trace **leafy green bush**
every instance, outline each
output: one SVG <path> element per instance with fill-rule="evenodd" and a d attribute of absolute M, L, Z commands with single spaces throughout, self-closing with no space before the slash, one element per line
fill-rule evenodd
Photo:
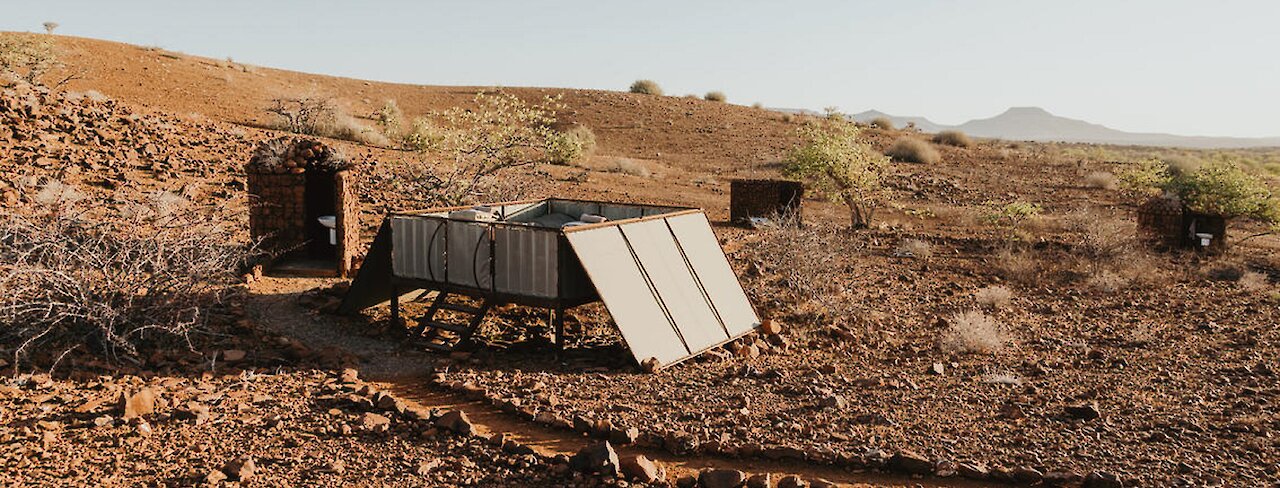
<path fill-rule="evenodd" d="M 928 164 L 934 164 L 940 161 L 940 154 L 928 142 L 912 137 L 903 137 L 894 142 L 884 153 L 891 158 L 898 161 Z"/>
<path fill-rule="evenodd" d="M 888 165 L 888 160 L 860 138 L 860 131 L 856 124 L 845 117 L 828 117 L 821 120 L 815 120 L 802 126 L 797 132 L 803 142 L 793 148 L 784 164 L 784 175 L 805 180 L 833 201 L 842 203 L 849 207 L 852 228 L 864 228 L 869 225 L 875 211 L 884 198 L 881 178 Z"/>
<path fill-rule="evenodd" d="M 547 141 L 548 145 L 547 152 L 548 161 L 553 164 L 566 165 L 576 162 L 590 155 L 596 147 L 596 141 L 594 133 L 587 126 L 577 125 L 567 131 L 554 133 L 548 136 Z"/>
<path fill-rule="evenodd" d="M 955 130 L 948 130 L 940 132 L 933 137 L 933 142 L 935 143 L 967 148 L 973 146 L 973 140 L 963 132 Z"/>
<path fill-rule="evenodd" d="M 1173 165 L 1163 161 L 1151 159 L 1138 163 L 1120 174 L 1120 179 L 1127 188 L 1149 194 L 1165 193 L 1176 197 L 1188 208 L 1197 212 L 1220 215 L 1227 218 L 1244 217 L 1271 223 L 1280 223 L 1280 197 L 1261 179 L 1245 171 L 1236 163 L 1228 159 L 1216 159 L 1194 166 Z"/>
<path fill-rule="evenodd" d="M 704 99 L 708 101 L 719 102 L 725 102 L 727 99 L 726 95 L 722 92 L 718 91 L 711 91 L 704 94 Z"/>
<path fill-rule="evenodd" d="M 637 80 L 630 86 L 629 91 L 632 93 L 654 95 L 663 96 L 663 91 L 659 85 L 655 81 L 649 80 Z"/>

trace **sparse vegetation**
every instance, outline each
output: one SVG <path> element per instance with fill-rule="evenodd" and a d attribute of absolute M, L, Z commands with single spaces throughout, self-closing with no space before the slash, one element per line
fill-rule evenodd
<path fill-rule="evenodd" d="M 1229 160 L 1215 160 L 1189 167 L 1182 165 L 1174 165 L 1158 160 L 1148 160 L 1133 165 L 1119 176 L 1127 188 L 1148 194 L 1164 193 L 1176 196 L 1189 208 L 1198 212 L 1220 215 L 1229 218 L 1249 218 L 1272 224 L 1280 223 L 1280 200 L 1265 181 L 1244 171 L 1236 162 Z"/>
<path fill-rule="evenodd" d="M 571 164 L 590 156 L 596 149 L 596 140 L 594 132 L 588 127 L 581 125 L 576 125 L 566 131 L 554 133 L 548 136 L 548 159 L 550 163 L 564 165 Z"/>
<path fill-rule="evenodd" d="M 632 93 L 662 96 L 664 94 L 662 89 L 655 81 L 642 79 L 636 81 L 630 86 L 629 91 Z"/>
<path fill-rule="evenodd" d="M 974 143 L 970 137 L 962 131 L 952 130 L 948 130 L 937 133 L 933 138 L 933 143 L 942 144 L 965 148 L 972 147 Z"/>
<path fill-rule="evenodd" d="M 445 171 L 421 170 L 411 176 L 435 204 L 458 205 L 480 196 L 480 192 L 494 184 L 500 173 L 508 169 L 551 162 L 563 140 L 553 128 L 556 112 L 560 107 L 558 97 L 546 97 L 536 103 L 528 103 L 513 95 L 501 92 L 489 93 L 480 92 L 474 98 L 475 108 L 456 107 L 431 113 L 415 121 L 415 128 L 408 137 L 419 151 L 439 154 L 447 160 Z"/>
<path fill-rule="evenodd" d="M 379 129 L 384 136 L 390 140 L 402 140 L 404 135 L 403 128 L 404 114 L 395 100 L 390 99 L 385 102 L 384 106 L 375 113 L 373 117 Z"/>
<path fill-rule="evenodd" d="M 899 257 L 906 257 L 927 260 L 931 258 L 933 254 L 931 245 L 925 241 L 917 239 L 905 239 L 899 243 L 893 254 Z"/>
<path fill-rule="evenodd" d="M 1012 292 L 1006 287 L 998 285 L 983 287 L 974 293 L 975 300 L 980 306 L 990 309 L 1000 309 L 1008 307 L 1012 300 Z"/>
<path fill-rule="evenodd" d="M 1007 248 L 997 253 L 995 267 L 1001 276 L 1013 282 L 1024 284 L 1035 284 L 1039 278 L 1040 272 L 1040 264 L 1035 255 L 1027 251 L 1015 251 Z"/>
<path fill-rule="evenodd" d="M 1237 281 L 1237 285 L 1244 290 L 1252 292 L 1256 292 L 1264 290 L 1269 287 L 1269 281 L 1267 275 L 1260 273 L 1251 271 L 1247 271 L 1242 274 Z"/>
<path fill-rule="evenodd" d="M 42 22 L 42 26 L 45 30 L 47 34 L 52 35 L 57 28 L 61 26 L 58 22 L 47 21 L 43 23 Z"/>
<path fill-rule="evenodd" d="M 897 161 L 927 164 L 933 164 L 940 161 L 940 155 L 936 149 L 926 141 L 912 137 L 904 137 L 895 141 L 885 152 L 886 155 Z"/>
<path fill-rule="evenodd" d="M 634 159 L 622 157 L 614 157 L 606 159 L 604 163 L 599 168 L 601 171 L 624 174 L 640 177 L 647 178 L 651 176 L 651 172 L 643 162 Z"/>
<path fill-rule="evenodd" d="M 752 108 L 759 109 L 763 109 L 764 107 L 762 103 L 760 102 L 754 102 L 751 106 Z"/>
<path fill-rule="evenodd" d="M 13 344 L 15 363 L 38 351 L 81 349 L 94 350 L 108 357 L 140 354 L 139 343 L 154 339 L 174 339 L 185 344 L 190 334 L 205 329 L 213 317 L 212 311 L 225 302 L 238 276 L 236 272 L 248 256 L 247 249 L 235 243 L 234 230 L 225 224 L 221 206 L 197 207 L 170 193 L 157 193 L 140 202 L 121 204 L 89 197 L 70 187 L 51 181 L 24 202 L 0 210 L 0 331 L 5 344 Z"/>
<path fill-rule="evenodd" d="M 888 161 L 868 144 L 860 140 L 860 129 L 846 117 L 828 117 L 822 120 L 809 123 L 799 129 L 798 134 L 803 142 L 792 150 L 784 164 L 784 174 L 789 177 L 801 178 L 833 201 L 845 204 L 850 209 L 851 228 L 866 228 L 870 223 L 876 209 L 884 199 L 882 176 L 888 165 Z"/>
<path fill-rule="evenodd" d="M 995 202 L 988 202 L 984 203 L 986 210 L 981 218 L 988 224 L 1007 231 L 1009 241 L 1018 238 L 1023 231 L 1026 224 L 1040 215 L 1042 208 L 1038 205 L 1025 202 L 1015 201 L 1003 205 Z"/>
<path fill-rule="evenodd" d="M 870 126 L 877 129 L 886 130 L 890 130 L 894 129 L 893 123 L 889 118 L 881 116 L 873 118 L 869 123 Z"/>
<path fill-rule="evenodd" d="M 1096 171 L 1090 173 L 1085 176 L 1084 180 L 1086 187 L 1101 189 L 1112 190 L 1118 188 L 1118 180 L 1115 175 L 1109 172 L 1100 172 Z"/>
<path fill-rule="evenodd" d="M 373 145 L 389 145 L 388 140 L 378 132 L 361 124 L 351 117 L 341 112 L 332 99 L 317 97 L 282 97 L 273 99 L 266 111 L 276 117 L 276 121 L 270 126 L 274 129 L 308 135 L 346 140 Z"/>
<path fill-rule="evenodd" d="M 723 92 L 717 91 L 710 91 L 705 94 L 703 98 L 708 101 L 719 102 L 723 102 L 727 101 L 727 97 Z"/>
<path fill-rule="evenodd" d="M 1103 270 L 1090 277 L 1088 283 L 1091 288 L 1106 293 L 1113 293 L 1122 289 L 1128 285 L 1128 279 L 1115 272 L 1108 270 Z"/>
<path fill-rule="evenodd" d="M 953 315 L 949 321 L 949 327 L 941 341 L 941 346 L 944 351 L 955 353 L 986 354 L 995 354 L 1001 351 L 1009 340 L 1006 332 L 1000 323 L 981 311 L 973 310 Z"/>

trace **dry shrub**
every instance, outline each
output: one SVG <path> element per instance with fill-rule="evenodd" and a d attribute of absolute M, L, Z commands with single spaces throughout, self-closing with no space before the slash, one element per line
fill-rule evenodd
<path fill-rule="evenodd" d="M 1110 172 L 1095 172 L 1090 173 L 1085 176 L 1084 180 L 1086 187 L 1110 190 L 1118 188 L 1118 178 Z"/>
<path fill-rule="evenodd" d="M 659 85 L 653 80 L 637 80 L 630 86 L 629 91 L 633 93 L 653 95 L 663 95 L 663 91 Z"/>
<path fill-rule="evenodd" d="M 277 118 L 270 126 L 273 129 L 303 134 L 351 141 L 369 145 L 389 146 L 389 140 L 382 134 L 366 126 L 340 110 L 332 99 L 316 97 L 283 97 L 274 99 L 266 111 Z"/>
<path fill-rule="evenodd" d="M 774 288 L 783 290 L 782 298 L 789 302 L 813 300 L 839 292 L 839 282 L 832 277 L 843 274 L 842 260 L 848 239 L 841 236 L 838 228 L 828 222 L 823 222 L 800 226 L 794 217 L 780 216 L 772 220 L 779 225 L 763 227 L 759 233 L 760 239 L 745 246 L 744 261 L 751 263 L 744 277 L 759 286 L 747 286 L 751 290 Z"/>
<path fill-rule="evenodd" d="M 1030 251 L 1018 251 L 1006 249 L 998 253 L 995 267 L 1001 276 L 1011 281 L 1024 284 L 1033 285 L 1038 281 L 1040 270 L 1040 264 L 1035 256 Z"/>
<path fill-rule="evenodd" d="M 723 102 L 727 101 L 727 97 L 723 92 L 717 91 L 710 91 L 705 94 L 703 98 L 708 101 L 719 102 Z"/>
<path fill-rule="evenodd" d="M 982 288 L 976 291 L 974 295 L 977 303 L 981 306 L 990 309 L 1001 309 L 1009 306 L 1012 299 L 1012 294 L 1011 290 L 1003 286 L 995 285 Z"/>
<path fill-rule="evenodd" d="M 896 161 L 928 164 L 933 164 L 940 161 L 940 154 L 928 142 L 912 137 L 904 137 L 895 141 L 884 153 Z"/>
<path fill-rule="evenodd" d="M 790 123 L 794 121 L 795 117 L 793 114 L 789 113 L 783 113 L 780 118 L 781 121 L 785 123 Z"/>
<path fill-rule="evenodd" d="M 1246 271 L 1236 281 L 1237 285 L 1241 288 L 1247 291 L 1254 292 L 1264 290 L 1269 287 L 1269 281 L 1267 275 L 1261 273 L 1250 271 Z"/>
<path fill-rule="evenodd" d="M 634 159 L 622 157 L 614 157 L 605 159 L 607 160 L 597 168 L 601 171 L 625 174 L 640 177 L 647 178 L 651 176 L 651 172 L 643 162 Z"/>
<path fill-rule="evenodd" d="M 932 139 L 934 143 L 966 148 L 972 147 L 974 143 L 970 137 L 962 131 L 952 130 L 948 130 L 937 133 Z"/>
<path fill-rule="evenodd" d="M 905 257 L 923 259 L 927 260 L 931 258 L 933 254 L 930 243 L 917 239 L 903 239 L 894 251 L 894 256 L 899 257 Z"/>
<path fill-rule="evenodd" d="M 33 84 L 39 84 L 42 77 L 51 70 L 58 67 L 59 63 L 52 40 L 46 36 L 40 36 L 24 33 L 0 32 L 0 74 L 19 78 Z"/>
<path fill-rule="evenodd" d="M 1106 293 L 1113 293 L 1124 289 L 1128 284 L 1128 279 L 1119 274 L 1109 270 L 1104 270 L 1090 277 L 1087 284 L 1094 289 Z"/>
<path fill-rule="evenodd" d="M 949 327 L 941 341 L 941 346 L 944 351 L 959 353 L 994 354 L 1002 350 L 1009 340 L 1007 333 L 1002 325 L 997 321 L 981 311 L 973 310 L 953 315 L 949 322 Z"/>
<path fill-rule="evenodd" d="M 893 123 L 889 118 L 885 117 L 876 117 L 869 122 L 869 126 L 879 129 L 886 130 L 890 130 L 894 129 Z"/>
<path fill-rule="evenodd" d="M 1116 219 L 1096 210 L 1080 210 L 1067 215 L 1063 222 L 1064 229 L 1073 234 L 1075 239 L 1073 251 L 1078 256 L 1096 263 L 1111 263 L 1126 257 L 1140 249 L 1137 241 L 1135 224 L 1131 221 Z"/>
<path fill-rule="evenodd" d="M 0 217 L 0 336 L 5 344 L 13 344 L 15 362 L 45 350 L 97 349 L 109 357 L 140 354 L 140 347 L 154 340 L 176 340 L 190 347 L 190 335 L 206 328 L 229 296 L 238 277 L 237 272 L 249 256 L 247 247 L 235 244 L 234 231 L 226 223 L 235 221 L 223 206 L 197 207 L 170 193 L 156 193 L 136 204 L 88 198 L 72 188 L 53 182 L 20 204 L 4 207 Z"/>

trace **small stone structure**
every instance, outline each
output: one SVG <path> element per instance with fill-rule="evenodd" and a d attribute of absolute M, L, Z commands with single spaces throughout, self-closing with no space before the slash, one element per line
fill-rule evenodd
<path fill-rule="evenodd" d="M 1138 233 L 1141 240 L 1154 247 L 1162 249 L 1192 248 L 1215 252 L 1225 250 L 1227 242 L 1227 230 L 1226 219 L 1219 215 L 1207 214 L 1190 211 L 1177 198 L 1166 196 L 1156 196 L 1139 206 L 1137 210 Z M 1198 233 L 1213 235 L 1208 246 L 1203 246 L 1200 240 L 1194 235 Z"/>
<path fill-rule="evenodd" d="M 314 140 L 281 138 L 265 142 L 257 148 L 246 168 L 250 201 L 250 234 L 273 258 L 273 266 L 292 272 L 318 276 L 349 276 L 353 270 L 354 258 L 359 246 L 359 207 L 349 163 L 336 151 Z M 329 229 L 319 221 L 321 216 L 334 216 L 336 238 L 330 243 Z"/>
<path fill-rule="evenodd" d="M 800 216 L 803 192 L 803 184 L 794 181 L 762 179 L 732 179 L 730 185 L 730 221 L 735 222 L 745 222 L 754 217 L 771 218 L 780 214 L 793 215 L 798 221 Z"/>

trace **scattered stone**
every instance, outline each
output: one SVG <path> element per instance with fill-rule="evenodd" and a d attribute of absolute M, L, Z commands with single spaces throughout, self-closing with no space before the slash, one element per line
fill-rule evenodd
<path fill-rule="evenodd" d="M 837 488 L 838 485 L 826 479 L 819 478 L 808 481 L 810 488 Z"/>
<path fill-rule="evenodd" d="M 778 483 L 777 488 L 808 488 L 808 483 L 798 476 L 794 475 L 789 475 L 781 478 Z"/>
<path fill-rule="evenodd" d="M 443 463 L 437 459 L 432 459 L 419 462 L 416 471 L 418 475 L 423 476 L 429 474 Z"/>
<path fill-rule="evenodd" d="M 328 471 L 337 474 L 344 474 L 346 470 L 344 460 L 338 459 L 330 462 L 327 467 Z"/>
<path fill-rule="evenodd" d="M 782 323 L 779 321 L 771 319 L 765 319 L 762 323 L 760 329 L 761 332 L 767 335 L 777 335 L 782 333 L 783 329 Z"/>
<path fill-rule="evenodd" d="M 388 430 L 390 426 L 390 419 L 382 415 L 370 412 L 365 412 L 361 417 L 360 424 L 361 428 L 368 431 L 379 432 L 384 432 Z"/>
<path fill-rule="evenodd" d="M 621 459 L 620 466 L 621 473 L 626 477 L 642 483 L 652 483 L 660 479 L 660 470 L 657 464 L 642 455 L 632 455 Z"/>
<path fill-rule="evenodd" d="M 244 360 L 247 354 L 246 351 L 238 349 L 231 349 L 223 351 L 222 355 L 224 361 L 231 363 L 235 363 Z"/>
<path fill-rule="evenodd" d="M 359 374 L 357 369 L 350 368 L 345 368 L 341 373 L 339 378 L 341 382 L 346 383 L 357 383 Z"/>
<path fill-rule="evenodd" d="M 957 469 L 959 474 L 963 477 L 976 480 L 983 480 L 988 478 L 989 472 L 985 465 L 978 463 L 960 463 Z"/>
<path fill-rule="evenodd" d="M 634 444 L 638 439 L 640 434 L 638 428 L 634 427 L 630 427 L 614 426 L 609 433 L 609 438 L 612 443 L 622 445 Z"/>
<path fill-rule="evenodd" d="M 102 415 L 94 418 L 93 423 L 96 427 L 103 427 L 110 426 L 114 424 L 114 418 L 109 415 Z"/>
<path fill-rule="evenodd" d="M 699 486 L 706 488 L 736 488 L 744 484 L 746 480 L 746 474 L 741 471 L 729 469 L 709 469 L 701 472 L 698 478 Z"/>
<path fill-rule="evenodd" d="M 465 436 L 470 435 L 475 432 L 474 424 L 470 421 L 467 415 L 462 410 L 454 410 L 446 413 L 436 420 L 435 425 L 440 428 L 448 430 L 456 434 Z"/>
<path fill-rule="evenodd" d="M 1123 484 L 1117 476 L 1108 472 L 1094 471 L 1087 475 L 1084 480 L 1083 488 L 1123 488 Z"/>
<path fill-rule="evenodd" d="M 761 473 L 750 476 L 747 480 L 746 483 L 747 488 L 773 488 L 772 478 L 770 473 Z"/>
<path fill-rule="evenodd" d="M 619 459 L 616 452 L 608 441 L 604 441 L 585 446 L 569 459 L 569 464 L 571 468 L 577 471 L 607 475 L 612 475 L 618 473 Z"/>
<path fill-rule="evenodd" d="M 930 372 L 937 375 L 941 375 L 945 374 L 945 370 L 946 366 L 942 363 L 933 363 Z"/>
<path fill-rule="evenodd" d="M 256 470 L 256 465 L 251 457 L 242 457 L 229 462 L 222 468 L 222 472 L 232 481 L 236 481 L 245 482 L 252 478 Z"/>
<path fill-rule="evenodd" d="M 648 373 L 655 373 L 659 370 L 660 363 L 658 359 L 654 357 L 649 358 L 644 360 L 641 364 L 643 370 Z"/>
<path fill-rule="evenodd" d="M 820 405 L 825 408 L 832 408 L 843 409 L 847 406 L 847 402 L 843 396 L 833 394 L 825 397 L 821 400 Z"/>
<path fill-rule="evenodd" d="M 214 469 L 208 472 L 205 477 L 205 482 L 210 485 L 219 485 L 223 482 L 227 480 L 228 477 L 223 471 Z"/>
<path fill-rule="evenodd" d="M 196 402 L 188 402 L 185 406 L 175 410 L 174 414 L 175 418 L 182 420 L 192 420 L 196 425 L 200 425 L 209 421 L 212 415 L 209 407 L 203 404 Z"/>
<path fill-rule="evenodd" d="M 677 488 L 694 488 L 698 482 L 697 478 L 691 475 L 684 475 L 677 479 L 676 484 Z"/>
<path fill-rule="evenodd" d="M 1066 414 L 1074 418 L 1085 420 L 1092 420 L 1100 417 L 1100 412 L 1096 403 L 1091 402 L 1085 404 L 1069 406 L 1065 407 L 1064 410 Z"/>
<path fill-rule="evenodd" d="M 1015 481 L 1027 484 L 1034 484 L 1039 483 L 1045 478 L 1042 472 L 1030 467 L 1020 467 L 1014 469 L 1010 474 Z"/>
<path fill-rule="evenodd" d="M 389 394 L 380 391 L 376 398 L 375 405 L 377 408 L 388 411 L 393 411 L 397 413 L 403 414 L 407 407 L 404 401 Z"/>
<path fill-rule="evenodd" d="M 1044 484 L 1050 486 L 1076 486 L 1083 478 L 1080 474 L 1068 471 L 1052 471 L 1044 474 L 1043 479 Z"/>
<path fill-rule="evenodd" d="M 155 410 L 156 398 L 154 391 L 149 388 L 144 388 L 134 394 L 122 393 L 119 401 L 118 408 L 122 413 L 122 418 L 127 420 L 154 413 Z"/>
<path fill-rule="evenodd" d="M 925 475 L 933 472 L 933 463 L 923 456 L 919 454 L 909 451 L 899 451 L 892 456 L 887 463 L 890 469 L 900 473 Z"/>
<path fill-rule="evenodd" d="M 752 345 L 748 345 L 738 349 L 737 356 L 747 359 L 754 359 L 760 356 L 760 349 L 753 344 Z"/>

